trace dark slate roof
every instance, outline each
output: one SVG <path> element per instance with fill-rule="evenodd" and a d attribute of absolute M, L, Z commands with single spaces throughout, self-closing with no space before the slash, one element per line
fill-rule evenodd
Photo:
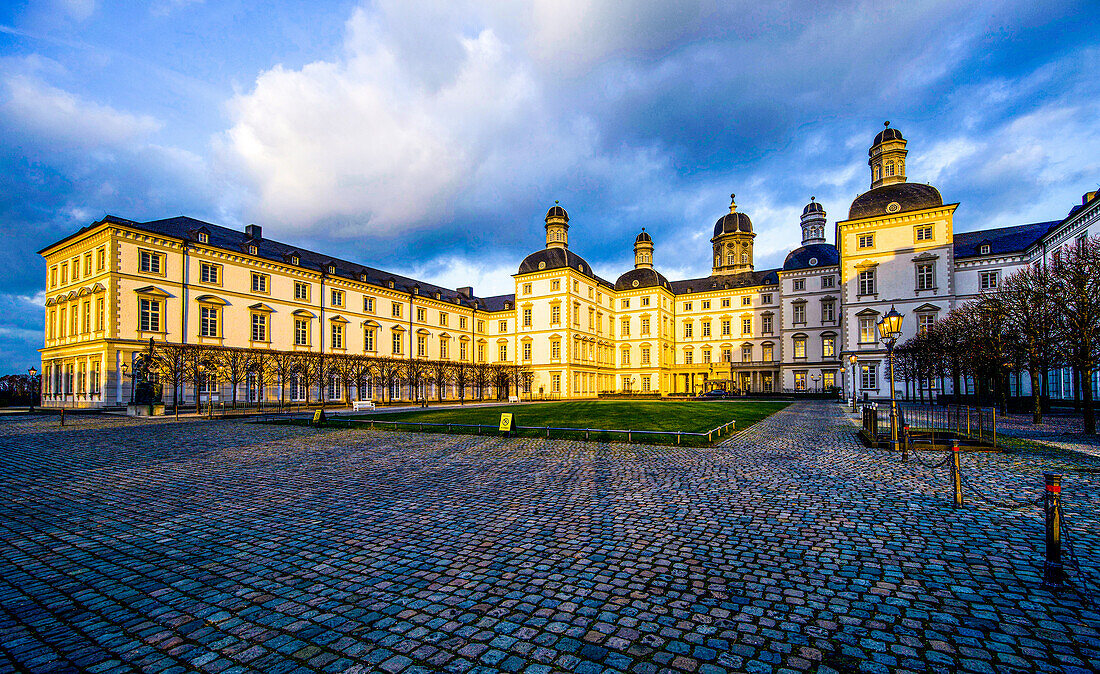
<path fill-rule="evenodd" d="M 790 252 L 784 262 L 782 269 L 786 271 L 808 268 L 834 266 L 839 264 L 839 252 L 833 244 L 818 243 L 803 246 Z"/>
<path fill-rule="evenodd" d="M 598 283 L 611 288 L 613 284 L 595 275 L 589 263 L 578 255 L 567 249 L 555 247 L 539 250 L 527 256 L 519 265 L 518 274 L 522 274 L 568 267 L 582 274 L 591 278 Z M 541 270 L 539 266 L 540 261 L 545 263 Z"/>
<path fill-rule="evenodd" d="M 752 225 L 751 220 L 748 215 L 742 212 L 732 212 L 718 219 L 714 227 L 714 238 L 724 234 L 739 232 L 752 232 Z"/>
<path fill-rule="evenodd" d="M 643 229 L 637 236 L 635 240 L 636 243 L 644 241 L 653 242 L 649 234 Z"/>
<path fill-rule="evenodd" d="M 725 275 L 714 275 L 707 277 L 674 281 L 670 283 L 673 293 L 678 295 L 683 294 L 704 292 L 726 288 L 733 288 L 750 287 L 766 285 L 779 285 L 778 269 L 773 269 Z"/>
<path fill-rule="evenodd" d="M 877 145 L 888 140 L 903 140 L 901 132 L 895 128 L 888 127 L 877 134 L 871 146 Z"/>
<path fill-rule="evenodd" d="M 887 206 L 892 202 L 897 202 L 901 208 L 896 213 L 918 210 L 943 205 L 942 197 L 936 188 L 926 184 L 904 182 L 879 187 L 859 195 L 851 205 L 848 218 L 851 220 L 888 215 Z"/>
<path fill-rule="evenodd" d="M 639 288 L 659 286 L 669 288 L 669 283 L 665 277 L 654 269 L 648 268 L 636 268 L 621 275 L 615 282 L 615 290 L 629 290 L 635 288 Z M 638 285 L 633 285 L 636 280 Z"/>
<path fill-rule="evenodd" d="M 122 225 L 165 236 L 195 242 L 200 230 L 208 233 L 210 246 L 245 254 L 250 244 L 257 247 L 257 256 L 290 265 L 292 255 L 299 258 L 298 268 L 327 273 L 327 267 L 331 265 L 337 268 L 332 276 L 360 281 L 364 274 L 366 282 L 386 289 L 392 280 L 394 289 L 411 293 L 415 287 L 419 295 L 434 298 L 438 292 L 441 300 L 472 307 L 475 300 L 482 306 L 491 298 L 468 298 L 457 291 L 389 272 L 265 238 L 252 240 L 243 232 L 183 216 L 146 222 L 137 222 L 109 215 L 98 222 L 81 230 L 77 235 L 102 222 Z"/>
<path fill-rule="evenodd" d="M 501 295 L 479 298 L 479 309 L 490 312 L 513 310 L 515 309 L 515 294 L 509 294 L 507 295 Z M 505 304 L 509 305 L 506 308 Z"/>
<path fill-rule="evenodd" d="M 989 255 L 1008 254 L 1022 252 L 1035 243 L 1062 220 L 1036 223 L 954 234 L 953 246 L 955 258 L 980 256 L 980 247 L 987 243 L 990 247 Z"/>

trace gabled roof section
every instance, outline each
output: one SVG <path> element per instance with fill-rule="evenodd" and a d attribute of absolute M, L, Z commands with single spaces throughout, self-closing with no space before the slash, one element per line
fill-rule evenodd
<path fill-rule="evenodd" d="M 510 310 L 514 309 L 515 305 L 515 294 L 509 294 L 507 295 L 501 295 L 482 298 L 478 299 L 479 305 L 479 310 L 490 312 L 496 312 Z M 505 308 L 506 303 L 510 308 Z"/>
<path fill-rule="evenodd" d="M 730 288 L 744 288 L 779 284 L 778 269 L 771 269 L 734 274 L 714 275 L 706 277 L 676 281 L 672 281 L 670 285 L 673 293 L 678 295 L 682 294 L 699 293 Z"/>
<path fill-rule="evenodd" d="M 985 243 L 991 247 L 988 255 L 1003 255 L 1023 252 L 1038 241 L 1062 220 L 1051 221 L 954 234 L 954 258 L 958 258 L 982 256 L 979 248 Z"/>
<path fill-rule="evenodd" d="M 387 289 L 392 279 L 394 290 L 409 292 L 418 285 L 420 295 L 434 297 L 438 291 L 441 300 L 470 307 L 476 298 L 469 298 L 453 290 L 367 266 L 265 238 L 251 238 L 245 231 L 232 229 L 185 216 L 142 222 L 108 215 L 65 238 L 40 250 L 39 254 L 104 224 L 113 224 L 187 241 L 194 241 L 197 230 L 208 232 L 210 246 L 239 253 L 248 251 L 248 244 L 257 246 L 257 257 L 288 264 L 292 255 L 299 258 L 299 267 L 325 274 L 330 264 L 336 267 L 334 277 L 366 282 Z M 490 298 L 482 298 L 480 303 L 485 304 Z"/>

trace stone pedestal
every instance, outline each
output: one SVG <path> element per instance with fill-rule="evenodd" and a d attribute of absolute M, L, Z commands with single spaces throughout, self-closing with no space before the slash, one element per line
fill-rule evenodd
<path fill-rule="evenodd" d="M 166 406 L 162 403 L 156 403 L 154 404 L 132 404 L 127 406 L 127 415 L 132 417 L 155 416 L 160 416 L 164 414 Z"/>

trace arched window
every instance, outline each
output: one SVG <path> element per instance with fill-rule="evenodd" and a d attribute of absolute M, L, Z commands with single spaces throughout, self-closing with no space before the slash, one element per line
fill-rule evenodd
<path fill-rule="evenodd" d="M 873 176 L 874 180 L 879 180 L 880 178 L 880 165 L 876 164 L 873 169 Z"/>
<path fill-rule="evenodd" d="M 886 163 L 885 174 L 886 177 L 892 177 L 894 174 L 894 163 L 891 161 Z"/>
<path fill-rule="evenodd" d="M 747 264 L 748 262 L 748 255 L 744 253 L 742 253 L 741 258 L 741 264 Z"/>
<path fill-rule="evenodd" d="M 728 255 L 727 260 L 727 264 L 731 266 L 735 264 L 735 257 L 732 253 Z"/>
<path fill-rule="evenodd" d="M 715 263 L 715 267 L 717 267 L 721 266 L 721 259 L 720 255 L 716 255 L 714 265 Z"/>

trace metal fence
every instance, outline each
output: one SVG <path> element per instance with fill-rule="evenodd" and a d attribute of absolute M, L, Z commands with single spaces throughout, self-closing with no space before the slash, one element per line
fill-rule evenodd
<path fill-rule="evenodd" d="M 907 426 L 914 431 L 925 431 L 950 434 L 958 438 L 967 438 L 984 443 L 989 442 L 996 446 L 997 438 L 997 411 L 995 407 L 957 406 L 939 406 L 906 404 L 901 406 L 902 426 Z"/>

